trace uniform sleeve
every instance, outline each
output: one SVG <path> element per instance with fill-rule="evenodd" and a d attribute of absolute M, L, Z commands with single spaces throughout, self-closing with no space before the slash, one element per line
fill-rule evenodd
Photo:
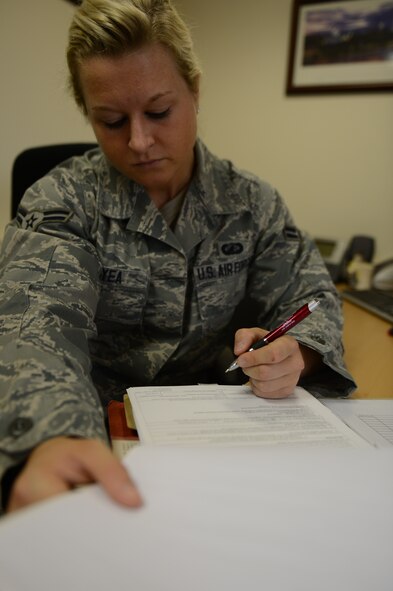
<path fill-rule="evenodd" d="M 18 220 L 11 223 L 5 232 L 0 272 L 0 476 L 7 469 L 24 461 L 30 451 L 45 439 L 63 435 L 106 439 L 102 408 L 90 376 L 91 367 L 87 340 L 95 334 L 94 317 L 99 294 L 97 285 L 100 266 L 94 248 L 87 238 L 86 221 L 81 213 L 84 208 L 78 207 L 75 193 L 68 187 L 69 199 L 64 199 L 57 178 L 47 179 L 37 184 L 26 193 L 18 213 Z"/>
<path fill-rule="evenodd" d="M 324 366 L 320 372 L 303 380 L 300 384 L 315 395 L 332 396 L 347 396 L 356 386 L 346 368 L 343 359 L 342 331 L 343 325 L 342 307 L 340 298 L 317 248 L 311 239 L 297 228 L 280 196 L 273 189 L 264 187 L 263 192 L 269 191 L 269 210 L 268 223 L 259 229 L 260 235 L 252 264 L 248 293 L 259 309 L 259 326 L 271 330 L 286 319 L 301 306 L 315 298 L 320 299 L 320 305 L 310 316 L 288 332 L 301 343 L 322 355 Z M 262 214 L 259 219 L 266 219 Z"/>

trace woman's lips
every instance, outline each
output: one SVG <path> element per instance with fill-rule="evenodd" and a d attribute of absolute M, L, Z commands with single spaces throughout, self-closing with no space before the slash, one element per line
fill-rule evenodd
<path fill-rule="evenodd" d="M 134 167 L 135 166 L 139 168 L 149 168 L 161 163 L 164 159 L 165 158 L 156 158 L 158 159 L 153 159 L 145 161 L 141 161 L 134 163 Z"/>

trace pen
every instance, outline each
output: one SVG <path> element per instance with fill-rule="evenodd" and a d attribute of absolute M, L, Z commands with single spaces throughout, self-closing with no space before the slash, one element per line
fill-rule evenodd
<path fill-rule="evenodd" d="M 268 344 L 284 334 L 299 323 L 315 310 L 320 303 L 318 299 L 314 299 L 300 308 L 276 328 L 270 332 L 264 337 L 256 342 L 248 351 L 252 351 L 260 348 Z M 234 370 L 238 368 L 237 359 L 226 369 L 226 373 Z"/>

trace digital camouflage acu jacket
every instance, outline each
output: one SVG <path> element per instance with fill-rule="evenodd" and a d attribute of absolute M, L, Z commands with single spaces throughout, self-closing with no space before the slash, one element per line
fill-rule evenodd
<path fill-rule="evenodd" d="M 296 227 L 278 193 L 270 185 L 222 160 L 214 157 L 199 140 L 196 146 L 196 168 L 173 232 L 144 190 L 112 168 L 98 148 L 66 162 L 29 188 L 22 201 L 16 218 L 8 227 L 4 236 L 0 275 L 0 465 L 3 469 L 20 460 L 42 440 L 59 435 L 106 438 L 102 408 L 110 397 L 123 395 L 125 387 L 133 385 L 194 383 L 205 379 L 225 345 L 232 345 L 236 323 L 233 317 L 236 308 L 240 324 L 271 329 L 315 296 L 322 302 L 316 311 L 290 332 L 299 341 L 323 354 L 325 369 L 304 384 L 313 394 L 346 395 L 355 387 L 343 364 L 341 337 L 342 321 L 340 301 L 314 243 Z"/>

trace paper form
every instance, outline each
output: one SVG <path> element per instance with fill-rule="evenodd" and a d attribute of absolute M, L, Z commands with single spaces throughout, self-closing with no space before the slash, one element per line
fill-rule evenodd
<path fill-rule="evenodd" d="M 393 578 L 393 449 L 317 448 L 217 447 L 141 446 L 129 452 L 124 462 L 141 491 L 145 504 L 138 510 L 123 509 L 110 501 L 101 488 L 94 484 L 0 519 L 0 591 L 101 591 L 131 589 L 139 591 L 391 591 Z"/>
<path fill-rule="evenodd" d="M 364 447 L 369 445 L 316 399 L 302 388 L 297 388 L 290 397 L 278 400 L 269 400 L 256 397 L 247 386 L 198 385 L 200 386 L 154 387 L 130 388 L 126 391 L 130 398 L 141 443 L 160 444 L 200 444 L 247 445 L 251 444 L 266 445 L 278 445 L 359 446 Z"/>
<path fill-rule="evenodd" d="M 112 439 L 111 443 L 112 451 L 117 458 L 121 460 L 132 448 L 139 444 L 139 440 L 116 439 Z"/>
<path fill-rule="evenodd" d="M 393 399 L 321 399 L 321 402 L 326 406 L 352 429 L 374 446 L 379 447 L 393 446 Z"/>

